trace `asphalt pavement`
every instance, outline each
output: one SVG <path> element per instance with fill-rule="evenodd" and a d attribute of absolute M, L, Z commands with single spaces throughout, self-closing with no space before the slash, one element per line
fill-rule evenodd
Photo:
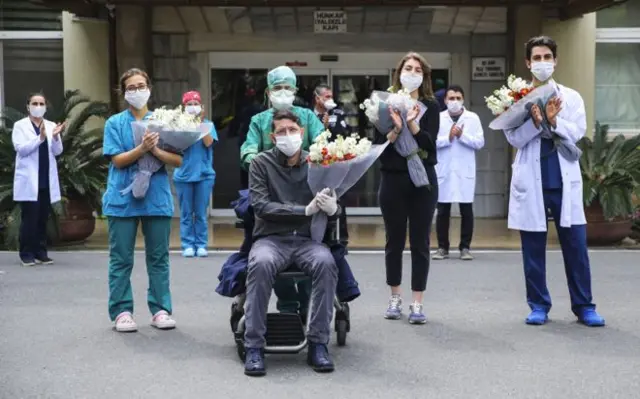
<path fill-rule="evenodd" d="M 185 260 L 177 254 L 171 255 L 174 314 L 179 327 L 172 331 L 158 331 L 149 326 L 150 315 L 145 302 L 147 282 L 143 253 L 136 254 L 133 284 L 139 333 L 120 334 L 113 331 L 107 313 L 107 254 L 95 252 L 52 253 L 55 265 L 25 268 L 18 265 L 16 254 L 0 253 L 0 399 L 50 398 L 55 399 L 147 398 L 154 399 L 247 398 L 272 399 L 357 399 L 392 398 L 479 399 L 640 398 L 640 251 L 592 251 L 591 256 L 595 302 L 608 323 L 606 328 L 588 328 L 577 323 L 571 313 L 561 255 L 556 251 L 548 254 L 548 280 L 554 303 L 550 323 L 541 327 L 526 326 L 523 321 L 528 311 L 524 296 L 524 283 L 520 252 L 481 252 L 472 263 L 456 260 L 433 262 L 425 300 L 428 323 L 422 326 L 410 326 L 405 319 L 390 322 L 382 317 L 389 294 L 385 283 L 383 254 L 351 254 L 349 258 L 364 294 L 352 304 L 352 328 L 345 347 L 337 347 L 333 336 L 330 347 L 337 369 L 333 374 L 315 374 L 306 364 L 306 352 L 295 355 L 267 355 L 268 376 L 261 378 L 246 378 L 237 356 L 228 321 L 231 300 L 215 294 L 218 270 L 228 254 Z M 405 255 L 405 282 L 410 282 L 410 257 Z"/>

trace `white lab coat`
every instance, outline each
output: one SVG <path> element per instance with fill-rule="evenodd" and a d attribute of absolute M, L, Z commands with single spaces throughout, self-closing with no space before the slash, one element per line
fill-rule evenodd
<path fill-rule="evenodd" d="M 440 127 L 436 143 L 437 149 L 437 158 L 436 171 L 438 178 L 438 188 L 439 194 L 438 203 L 470 203 L 474 201 L 476 174 L 476 167 L 475 152 L 484 147 L 483 129 L 479 117 L 473 112 L 464 110 L 458 121 L 458 126 L 462 126 L 462 135 L 450 142 L 449 134 L 454 122 L 447 110 L 440 113 Z"/>
<path fill-rule="evenodd" d="M 513 147 L 517 148 L 517 153 L 512 166 L 512 176 L 510 188 L 508 223 L 508 229 L 538 232 L 547 231 L 547 215 L 544 205 L 540 162 L 541 130 L 536 128 L 531 119 L 518 128 L 504 131 L 507 140 Z M 574 225 L 581 225 L 586 223 L 583 205 L 583 187 L 579 161 L 571 162 L 558 153 L 563 185 L 560 221 L 560 226 L 568 228 Z M 586 116 L 584 102 L 579 93 L 567 87 L 557 85 L 557 92 L 562 101 L 562 107 L 557 119 L 556 134 L 575 143 L 581 139 L 586 133 Z"/>
<path fill-rule="evenodd" d="M 14 201 L 37 201 L 39 188 L 39 148 L 41 141 L 34 128 L 30 119 L 27 117 L 16 122 L 13 127 L 12 136 L 12 140 L 16 153 L 13 193 L 13 197 Z M 46 135 L 48 139 L 49 165 L 49 186 L 51 203 L 59 202 L 61 198 L 56 157 L 62 153 L 63 149 L 61 136 L 56 140 L 53 139 L 52 134 L 57 124 L 48 120 L 44 120 Z"/>

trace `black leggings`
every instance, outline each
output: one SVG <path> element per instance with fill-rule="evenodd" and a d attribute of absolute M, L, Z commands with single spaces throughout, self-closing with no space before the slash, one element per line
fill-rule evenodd
<path fill-rule="evenodd" d="M 413 184 L 408 173 L 400 173 L 382 172 L 382 176 L 379 191 L 379 201 L 386 231 L 385 259 L 387 284 L 393 287 L 401 285 L 402 277 L 402 259 L 406 241 L 407 220 L 409 224 L 409 236 L 412 266 L 411 287 L 412 291 L 425 292 L 430 260 L 430 234 L 433 217 L 438 197 L 437 177 L 433 166 L 427 165 L 427 173 L 432 186 L 416 188 Z"/>

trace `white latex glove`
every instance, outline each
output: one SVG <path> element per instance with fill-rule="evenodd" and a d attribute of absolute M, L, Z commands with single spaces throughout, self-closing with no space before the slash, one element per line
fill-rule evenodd
<path fill-rule="evenodd" d="M 305 211 L 305 215 L 307 216 L 311 216 L 320 211 L 320 209 L 319 205 L 317 201 L 318 196 L 317 196 L 306 206 Z"/>
<path fill-rule="evenodd" d="M 332 216 L 336 213 L 338 209 L 337 200 L 335 193 L 331 192 L 330 194 L 326 194 L 321 192 L 316 197 L 319 208 L 330 216 Z"/>

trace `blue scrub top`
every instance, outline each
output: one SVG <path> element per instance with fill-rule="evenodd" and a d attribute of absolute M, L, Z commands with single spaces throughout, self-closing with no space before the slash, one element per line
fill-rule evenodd
<path fill-rule="evenodd" d="M 38 169 L 39 190 L 48 189 L 49 187 L 49 157 L 48 138 L 44 138 L 46 139 L 39 145 L 39 171 Z M 40 134 L 40 128 L 32 122 L 36 135 L 39 136 Z"/>
<path fill-rule="evenodd" d="M 197 182 L 210 179 L 215 179 L 215 172 L 213 166 L 213 150 L 214 142 L 210 147 L 206 147 L 201 139 L 184 151 L 182 166 L 174 170 L 173 177 L 174 182 L 181 183 L 186 183 Z M 219 141 L 215 126 L 212 126 L 211 135 L 215 141 Z M 204 122 L 210 122 L 205 117 Z"/>
<path fill-rule="evenodd" d="M 542 138 L 541 141 L 541 152 L 540 156 L 541 162 L 541 171 L 542 187 L 547 190 L 554 189 L 558 189 L 562 188 L 562 178 L 559 160 L 559 154 L 552 139 Z"/>
<path fill-rule="evenodd" d="M 174 207 L 169 178 L 165 166 L 151 176 L 149 188 L 144 198 L 136 200 L 131 192 L 124 195 L 120 193 L 132 183 L 134 175 L 138 170 L 137 162 L 120 170 L 110 163 L 106 190 L 103 196 L 103 215 L 113 217 L 126 217 L 159 216 L 172 217 L 174 213 Z M 131 150 L 135 148 L 131 123 L 135 121 L 135 117 L 128 109 L 118 114 L 112 116 L 106 121 L 104 132 L 103 154 L 108 157 L 114 156 Z"/>

